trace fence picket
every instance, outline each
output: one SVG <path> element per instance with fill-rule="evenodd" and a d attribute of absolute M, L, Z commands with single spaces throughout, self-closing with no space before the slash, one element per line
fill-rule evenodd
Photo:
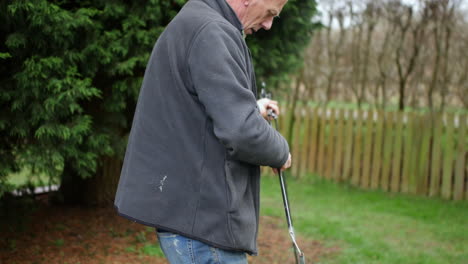
<path fill-rule="evenodd" d="M 347 110 L 345 113 L 346 117 L 345 122 L 345 128 L 344 141 L 345 151 L 343 161 L 343 170 L 342 174 L 341 179 L 346 180 L 350 178 L 352 159 L 353 139 L 353 134 L 354 120 L 353 115 L 354 111 L 352 110 Z"/>
<path fill-rule="evenodd" d="M 445 141 L 443 152 L 443 162 L 442 185 L 442 197 L 447 199 L 451 198 L 452 190 L 452 178 L 453 168 L 454 158 L 453 160 L 454 154 L 454 142 L 455 144 L 454 135 L 454 115 L 450 113 L 446 115 L 446 131 L 444 135 Z"/>
<path fill-rule="evenodd" d="M 328 179 L 332 178 L 332 170 L 334 157 L 335 137 L 336 130 L 335 127 L 336 118 L 335 117 L 336 112 L 333 108 L 330 111 L 330 117 L 328 122 L 329 124 L 329 130 L 328 134 L 326 158 L 325 177 Z"/>
<path fill-rule="evenodd" d="M 430 140 L 432 132 L 431 127 L 430 118 L 430 114 L 425 114 L 427 115 L 422 116 L 419 128 L 416 128 L 416 132 L 417 131 L 423 135 L 418 135 L 421 137 L 421 141 L 420 152 L 417 158 L 418 160 L 417 166 L 417 171 L 416 175 L 417 179 L 416 193 L 421 194 L 428 194 L 429 171 L 430 149 Z"/>
<path fill-rule="evenodd" d="M 371 166 L 371 189 L 376 189 L 379 185 L 382 156 L 383 132 L 384 120 L 384 112 L 380 110 L 377 113 L 377 118 L 375 126 L 376 130 L 375 140 L 373 146 L 373 160 Z"/>
<path fill-rule="evenodd" d="M 436 113 L 432 115 L 432 127 L 433 135 L 432 140 L 431 163 L 430 187 L 429 194 L 431 196 L 436 196 L 440 195 L 441 179 L 441 161 L 442 147 L 441 143 L 443 123 L 442 120 L 442 115 Z"/>
<path fill-rule="evenodd" d="M 420 115 L 413 113 L 407 113 L 410 121 L 408 126 L 411 139 L 407 144 L 410 149 L 410 155 L 406 158 L 410 160 L 409 161 L 407 171 L 407 180 L 408 192 L 415 194 L 417 191 L 417 178 L 418 170 L 417 172 L 418 164 L 418 158 L 420 154 L 421 148 L 422 139 L 421 134 L 424 132 L 420 131 L 421 127 L 421 119 Z"/>
<path fill-rule="evenodd" d="M 455 177 L 454 192 L 454 200 L 462 200 L 464 195 L 465 186 L 465 182 L 468 180 L 465 175 L 465 167 L 468 162 L 466 159 L 466 154 L 467 149 L 466 144 L 467 138 L 468 136 L 466 126 L 467 126 L 466 121 L 466 116 L 462 114 L 458 116 L 458 124 L 459 124 L 458 128 L 457 153 L 458 153 L 456 161 Z"/>
<path fill-rule="evenodd" d="M 390 188 L 391 192 L 396 192 L 401 191 L 401 185 L 402 177 L 401 175 L 402 171 L 402 166 L 401 166 L 403 158 L 403 141 L 404 131 L 403 129 L 404 125 L 403 121 L 404 121 L 404 112 L 398 112 L 395 120 L 396 124 L 395 135 L 395 142 L 393 152 L 392 170 L 392 174 L 391 178 L 392 180 Z"/>
<path fill-rule="evenodd" d="M 315 167 L 318 148 L 318 129 L 319 119 L 318 110 L 320 108 L 315 108 L 313 109 L 312 118 L 312 122 L 310 134 L 311 139 L 311 143 L 308 156 L 308 168 L 310 172 L 315 173 L 316 173 L 316 165 Z"/>
<path fill-rule="evenodd" d="M 301 162 L 300 158 L 301 152 L 301 137 L 302 119 L 303 121 L 302 112 L 302 107 L 300 106 L 296 106 L 295 113 L 295 120 L 293 132 L 293 145 L 292 154 L 291 152 L 292 157 L 295 157 L 295 162 L 294 166 L 291 167 L 292 171 L 292 175 L 297 178 L 300 178 L 299 172 L 298 168 L 299 168 Z"/>
<path fill-rule="evenodd" d="M 364 151 L 363 155 L 362 176 L 362 181 L 361 186 L 367 189 L 370 185 L 370 167 L 372 151 L 372 147 L 374 135 L 374 112 L 369 110 L 368 112 L 367 110 L 367 116 L 365 122 L 366 126 L 365 124 L 366 130 L 364 140 Z"/>
<path fill-rule="evenodd" d="M 288 126 L 290 122 L 291 116 L 293 116 L 288 113 L 292 110 L 290 109 L 290 104 L 284 104 L 281 109 L 285 109 L 283 110 L 282 111 L 281 118 L 279 118 L 279 127 L 281 134 L 285 137 L 287 137 L 287 132 Z"/>
<path fill-rule="evenodd" d="M 405 193 L 409 193 L 409 184 L 410 178 L 409 174 L 411 173 L 411 157 L 413 148 L 412 147 L 412 114 L 410 113 L 405 113 L 406 119 L 406 123 L 404 124 L 405 128 L 403 133 L 404 133 L 403 156 L 403 163 L 401 183 L 401 191 Z"/>
<path fill-rule="evenodd" d="M 386 191 L 389 190 L 390 175 L 392 151 L 393 139 L 394 118 L 397 114 L 393 112 L 386 112 L 385 124 L 384 145 L 383 156 L 382 171 L 381 184 L 381 188 Z"/>
<path fill-rule="evenodd" d="M 324 159 L 325 146 L 326 132 L 326 108 L 321 108 L 320 115 L 319 137 L 319 143 L 318 141 L 319 148 L 317 166 L 317 173 L 321 176 L 325 176 L 323 175 Z"/>
<path fill-rule="evenodd" d="M 305 127 L 303 135 L 301 137 L 303 138 L 302 153 L 301 151 L 302 154 L 300 158 L 301 160 L 300 164 L 299 173 L 301 175 L 306 175 L 307 172 L 308 160 L 309 151 L 311 143 L 310 131 L 311 127 L 311 109 L 307 107 L 305 107 L 303 111 L 305 112 L 304 121 Z"/>
<path fill-rule="evenodd" d="M 336 137 L 336 149 L 334 157 L 334 161 L 332 173 L 332 178 L 336 180 L 340 179 L 340 178 L 342 159 L 344 155 L 343 152 L 344 148 L 343 146 L 344 142 L 343 138 L 345 134 L 344 131 L 344 120 L 343 111 L 344 110 L 340 109 L 337 112 L 337 121 L 336 128 L 337 132 Z"/>
<path fill-rule="evenodd" d="M 357 111 L 356 120 L 356 125 L 354 129 L 356 133 L 355 132 L 355 136 L 354 140 L 355 144 L 353 150 L 352 176 L 351 181 L 354 185 L 358 185 L 360 183 L 361 173 L 361 164 L 362 156 L 361 158 L 362 152 L 362 118 L 363 112 L 359 111 Z"/>

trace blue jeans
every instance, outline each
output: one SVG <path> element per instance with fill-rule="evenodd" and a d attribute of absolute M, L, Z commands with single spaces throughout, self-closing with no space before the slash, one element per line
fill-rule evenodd
<path fill-rule="evenodd" d="M 213 247 L 204 243 L 176 234 L 168 232 L 157 232 L 157 236 L 160 244 L 160 246 L 170 264 L 247 264 L 247 258 L 245 253 L 239 252 L 228 251 Z"/>

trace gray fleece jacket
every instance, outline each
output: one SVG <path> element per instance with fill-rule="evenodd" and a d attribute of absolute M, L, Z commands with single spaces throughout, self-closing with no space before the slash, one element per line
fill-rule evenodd
<path fill-rule="evenodd" d="M 155 45 L 146 70 L 135 113 L 115 201 L 115 205 L 120 215 L 143 224 L 160 228 L 198 240 L 219 248 L 257 254 L 256 240 L 258 231 L 260 164 L 279 168 L 286 162 L 289 152 L 287 141 L 264 120 L 257 107 L 255 78 L 250 54 L 242 35 L 242 25 L 230 6 L 223 0 L 191 0 L 182 9 L 162 34 Z"/>

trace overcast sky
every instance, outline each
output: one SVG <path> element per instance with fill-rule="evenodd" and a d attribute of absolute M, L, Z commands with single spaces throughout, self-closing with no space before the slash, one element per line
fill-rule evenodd
<path fill-rule="evenodd" d="M 332 3 L 340 4 L 342 4 L 348 1 L 342 0 L 317 0 L 318 6 L 318 8 L 319 12 L 323 15 L 317 17 L 316 20 L 320 20 L 325 26 L 328 22 L 328 16 L 326 16 L 326 11 Z M 465 20 L 468 21 L 468 0 L 458 0 L 461 4 L 461 9 L 462 11 L 465 15 Z M 403 3 L 414 6 L 414 7 L 417 11 L 419 8 L 419 0 L 402 0 Z M 361 0 L 352 0 L 357 4 L 362 3 L 365 1 Z M 338 28 L 338 23 L 335 21 L 332 27 Z M 345 21 L 345 25 L 349 23 L 350 22 Z"/>

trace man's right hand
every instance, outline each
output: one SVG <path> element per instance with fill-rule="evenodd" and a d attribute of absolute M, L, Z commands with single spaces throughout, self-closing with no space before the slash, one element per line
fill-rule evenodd
<path fill-rule="evenodd" d="M 289 152 L 289 156 L 288 159 L 285 163 L 280 169 L 282 171 L 283 171 L 291 167 L 292 159 L 291 160 L 291 155 Z M 274 172 L 274 173 L 278 173 L 278 169 L 274 168 L 272 168 Z"/>

